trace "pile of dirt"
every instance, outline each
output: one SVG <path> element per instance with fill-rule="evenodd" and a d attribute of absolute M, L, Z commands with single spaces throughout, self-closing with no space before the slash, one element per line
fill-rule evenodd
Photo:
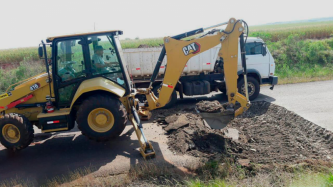
<path fill-rule="evenodd" d="M 331 160 L 333 153 L 333 133 L 321 127 L 282 107 L 266 102 L 254 102 L 249 110 L 229 123 L 227 127 L 237 129 L 245 138 L 234 144 L 232 152 L 241 158 L 247 158 L 256 163 L 283 162 L 292 162 L 297 160 L 312 159 L 316 159 Z"/>
<path fill-rule="evenodd" d="M 302 160 L 313 159 L 332 160 L 333 150 L 333 133 L 317 125 L 282 107 L 266 102 L 253 102 L 249 110 L 229 122 L 226 128 L 220 130 L 216 129 L 211 129 L 194 109 L 185 111 L 181 110 L 177 111 L 173 110 L 174 114 L 169 115 L 164 118 L 159 118 L 158 122 L 162 125 L 169 135 L 169 148 L 177 154 L 187 154 L 204 158 L 212 158 L 231 155 L 240 161 L 248 161 L 256 163 L 290 163 Z M 217 106 L 215 100 L 212 105 L 213 107 Z M 205 106 L 208 106 L 209 102 L 205 102 Z"/>
<path fill-rule="evenodd" d="M 213 113 L 220 112 L 224 111 L 225 110 L 223 106 L 216 100 L 214 101 L 200 101 L 200 102 L 196 104 L 197 109 L 201 112 Z"/>

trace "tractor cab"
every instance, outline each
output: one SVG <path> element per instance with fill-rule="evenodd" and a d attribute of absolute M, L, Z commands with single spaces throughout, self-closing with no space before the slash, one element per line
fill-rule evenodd
<path fill-rule="evenodd" d="M 119 37 L 123 31 L 111 31 L 97 32 L 51 37 L 46 39 L 47 44 L 43 42 L 39 49 L 40 58 L 44 57 L 48 76 L 50 91 L 47 97 L 45 110 L 37 115 L 39 125 L 43 132 L 49 132 L 73 129 L 75 121 L 78 121 L 76 117 L 82 103 L 89 103 L 90 107 L 84 110 L 89 111 L 88 116 L 91 120 L 89 123 L 85 117 L 83 124 L 89 124 L 90 131 L 94 129 L 103 133 L 105 128 L 112 127 L 115 122 L 114 115 L 110 109 L 104 109 L 100 107 L 96 113 L 93 108 L 99 104 L 93 103 L 89 100 L 102 98 L 107 96 L 116 100 L 120 103 L 120 99 L 131 93 L 131 86 L 126 63 L 123 58 Z M 51 51 L 52 55 L 48 60 L 47 55 L 46 45 L 51 45 Z M 55 120 L 59 124 L 52 124 Z"/>
<path fill-rule="evenodd" d="M 130 93 L 130 89 L 129 78 L 126 63 L 121 56 L 123 56 L 119 38 L 123 31 L 106 31 L 104 32 L 97 32 L 51 37 L 47 38 L 46 42 L 51 44 L 52 52 L 52 57 L 48 60 L 52 62 L 52 78 L 54 81 L 54 95 L 57 107 L 67 107 L 71 105 L 74 96 L 81 82 L 98 77 L 102 77 L 107 80 L 111 81 L 124 89 L 126 93 Z"/>

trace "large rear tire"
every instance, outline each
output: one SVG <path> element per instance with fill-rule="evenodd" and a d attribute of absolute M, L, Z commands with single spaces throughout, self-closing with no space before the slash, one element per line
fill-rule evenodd
<path fill-rule="evenodd" d="M 127 112 L 124 106 L 118 98 L 106 95 L 94 95 L 84 100 L 80 107 L 78 111 L 76 120 L 78 124 L 78 128 L 81 130 L 82 134 L 91 139 L 97 141 L 106 141 L 118 137 L 123 131 L 126 125 L 127 119 Z"/>
<path fill-rule="evenodd" d="M 1 144 L 5 146 L 8 150 L 13 151 L 18 151 L 23 149 L 30 145 L 34 138 L 34 133 L 33 126 L 30 122 L 25 116 L 19 114 L 13 113 L 9 113 L 11 114 L 7 114 L 0 119 L 0 130 L 1 134 L 0 139 Z"/>

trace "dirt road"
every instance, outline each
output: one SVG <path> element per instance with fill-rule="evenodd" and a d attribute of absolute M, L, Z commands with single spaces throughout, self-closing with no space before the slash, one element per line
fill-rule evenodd
<path fill-rule="evenodd" d="M 43 184 L 48 180 L 57 177 L 68 176 L 71 171 L 88 169 L 96 175 L 101 174 L 105 175 L 105 171 L 109 174 L 117 174 L 127 172 L 130 166 L 144 161 L 137 150 L 139 146 L 134 133 L 130 125 L 128 125 L 121 137 L 112 142 L 102 143 L 96 143 L 85 138 L 79 131 L 73 130 L 70 132 L 50 134 L 36 134 L 36 141 L 29 147 L 16 155 L 10 155 L 1 144 L 0 147 L 0 182 L 9 179 L 18 177 L 23 180 L 27 179 L 37 185 Z M 282 106 L 323 127 L 333 130 L 333 81 L 326 81 L 322 82 L 317 82 L 300 84 L 276 86 L 273 92 L 268 87 L 263 87 L 258 100 L 265 100 Z M 196 158 L 189 156 L 181 156 L 175 155 L 168 147 L 167 142 L 167 136 L 162 128 L 147 121 L 144 126 L 147 137 L 152 143 L 156 151 L 157 157 L 154 161 L 165 166 L 193 166 L 196 162 Z M 214 93 L 204 97 L 197 97 L 187 98 L 178 102 L 178 106 L 185 107 L 192 106 L 200 100 L 203 99 L 227 101 L 220 93 Z"/>

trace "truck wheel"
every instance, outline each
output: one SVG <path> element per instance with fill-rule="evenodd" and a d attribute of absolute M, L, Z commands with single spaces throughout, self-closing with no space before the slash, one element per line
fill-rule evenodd
<path fill-rule="evenodd" d="M 259 94 L 260 90 L 260 86 L 258 81 L 253 77 L 249 77 L 247 78 L 248 82 L 248 89 L 249 97 L 250 101 L 251 101 L 257 98 Z M 244 80 L 243 78 L 239 80 L 238 85 L 238 92 L 244 95 L 245 97 L 245 91 Z"/>
<path fill-rule="evenodd" d="M 80 107 L 78 111 L 76 120 L 78 124 L 78 128 L 81 130 L 82 134 L 91 139 L 97 141 L 106 141 L 119 136 L 123 131 L 125 127 L 127 120 L 127 112 L 124 106 L 119 99 L 115 97 L 104 95 L 94 95 L 84 100 Z"/>
<path fill-rule="evenodd" d="M 31 142 L 33 141 L 34 135 L 33 125 L 30 122 L 25 116 L 19 114 L 13 113 L 9 113 L 11 114 L 7 114 L 0 119 L 0 127 L 1 133 L 0 140 L 1 144 L 5 146 L 8 150 L 13 151 L 18 151 L 25 148 L 30 145 Z"/>
<path fill-rule="evenodd" d="M 166 109 L 173 107 L 177 101 L 177 94 L 175 90 L 174 90 L 171 96 L 170 97 L 169 102 L 163 107 L 161 108 Z M 161 85 L 158 85 L 154 87 L 153 90 L 155 96 L 158 97 L 159 97 L 159 93 L 158 89 L 162 88 L 161 87 Z"/>

